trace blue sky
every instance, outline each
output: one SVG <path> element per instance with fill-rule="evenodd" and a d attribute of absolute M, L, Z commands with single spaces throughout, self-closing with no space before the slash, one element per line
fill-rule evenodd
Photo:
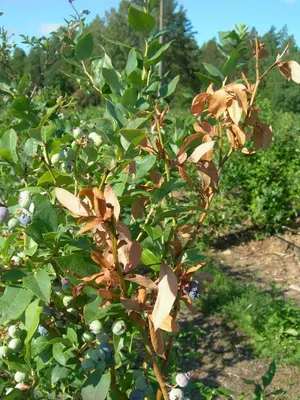
<path fill-rule="evenodd" d="M 188 17 L 191 21 L 196 32 L 196 38 L 199 45 L 217 35 L 217 32 L 232 29 L 235 24 L 243 23 L 250 27 L 255 26 L 260 34 L 265 33 L 273 25 L 280 30 L 286 23 L 290 34 L 294 34 L 298 46 L 300 46 L 300 0 L 178 0 L 178 3 L 183 5 L 187 12 Z M 15 34 L 13 40 L 19 44 L 18 34 L 23 33 L 32 36 L 44 35 L 57 28 L 73 11 L 68 0 L 0 0 L 0 11 L 4 13 L 0 18 L 0 26 L 4 26 L 11 33 Z M 87 9 L 91 11 L 88 22 L 96 15 L 104 16 L 105 10 L 118 6 L 120 0 L 75 0 L 74 4 L 78 10 Z"/>

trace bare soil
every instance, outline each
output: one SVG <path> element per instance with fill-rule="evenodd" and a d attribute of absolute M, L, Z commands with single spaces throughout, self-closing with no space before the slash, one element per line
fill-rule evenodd
<path fill-rule="evenodd" d="M 236 394 L 245 393 L 244 399 L 252 399 L 252 387 L 244 383 L 242 378 L 251 379 L 259 379 L 268 369 L 271 360 L 256 357 L 251 351 L 251 340 L 229 324 L 224 323 L 220 317 L 202 315 L 192 316 L 187 313 L 183 313 L 181 325 L 190 324 L 201 328 L 203 333 L 198 341 L 189 343 L 191 351 L 199 352 L 199 357 L 186 360 L 180 360 L 180 364 L 185 371 L 190 373 L 192 378 L 212 386 L 221 386 L 233 390 Z M 209 254 L 220 266 L 223 271 L 241 282 L 245 281 L 253 283 L 265 290 L 269 288 L 272 281 L 281 286 L 282 295 L 287 299 L 291 300 L 300 306 L 300 234 L 287 232 L 282 234 L 259 241 L 249 240 L 239 245 L 239 236 L 216 242 L 216 247 L 211 250 Z M 276 375 L 270 388 L 270 392 L 279 388 L 286 390 L 287 394 L 273 397 L 280 400 L 300 400 L 300 368 L 292 365 L 277 365 Z M 201 400 L 200 394 L 194 394 L 191 400 Z"/>

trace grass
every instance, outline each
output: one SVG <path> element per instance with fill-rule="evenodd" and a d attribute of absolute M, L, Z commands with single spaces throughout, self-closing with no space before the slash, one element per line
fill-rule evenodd
<path fill-rule="evenodd" d="M 209 286 L 209 290 L 202 297 L 198 304 L 202 311 L 209 314 L 218 314 L 227 322 L 232 322 L 241 331 L 246 334 L 252 339 L 254 352 L 257 356 L 266 357 L 270 357 L 276 361 L 295 364 L 300 366 L 300 348 L 299 344 L 300 334 L 300 308 L 296 306 L 293 302 L 284 300 L 280 293 L 280 289 L 273 284 L 268 291 L 264 291 L 252 284 L 243 285 L 239 283 L 234 279 L 223 273 L 216 266 L 211 265 L 205 269 L 215 275 L 215 281 Z"/>

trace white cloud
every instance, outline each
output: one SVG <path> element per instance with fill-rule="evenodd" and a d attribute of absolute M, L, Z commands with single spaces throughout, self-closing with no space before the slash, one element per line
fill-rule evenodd
<path fill-rule="evenodd" d="M 294 4 L 298 1 L 296 0 L 280 0 L 284 3 L 289 4 Z"/>
<path fill-rule="evenodd" d="M 39 27 L 39 32 L 42 34 L 46 35 L 52 32 L 57 30 L 61 25 L 60 23 L 41 23 Z"/>

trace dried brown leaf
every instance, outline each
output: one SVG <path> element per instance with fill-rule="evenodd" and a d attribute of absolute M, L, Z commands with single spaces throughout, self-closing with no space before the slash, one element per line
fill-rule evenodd
<path fill-rule="evenodd" d="M 213 148 L 211 148 L 208 152 L 203 155 L 201 159 L 204 160 L 208 161 L 212 160 L 213 154 Z M 209 134 L 205 134 L 202 140 L 202 144 L 203 143 L 211 142 L 212 140 Z"/>
<path fill-rule="evenodd" d="M 185 150 L 192 141 L 201 137 L 202 136 L 201 133 L 197 133 L 193 134 L 184 139 L 184 140 L 177 154 L 177 160 L 179 156 L 184 153 Z"/>
<path fill-rule="evenodd" d="M 113 205 L 113 212 L 116 219 L 117 220 L 119 220 L 120 212 L 120 205 L 118 200 L 112 188 L 109 184 L 105 186 L 104 192 L 104 196 L 107 204 L 111 204 L 112 207 Z"/>
<path fill-rule="evenodd" d="M 158 290 L 158 286 L 149 278 L 147 276 L 136 274 L 125 275 L 125 280 L 127 280 L 138 284 L 139 285 L 144 287 L 152 291 L 154 291 Z"/>
<path fill-rule="evenodd" d="M 191 109 L 191 113 L 195 115 L 198 115 L 202 113 L 204 109 L 206 101 L 207 101 L 210 96 L 209 94 L 205 93 L 199 93 L 193 100 Z"/>
<path fill-rule="evenodd" d="M 91 215 L 91 213 L 86 203 L 85 203 L 77 197 L 72 194 L 66 190 L 61 188 L 55 188 L 55 192 L 57 200 L 65 207 L 75 215 L 78 217 L 81 216 L 87 216 Z"/>
<path fill-rule="evenodd" d="M 155 329 L 154 325 L 150 318 L 148 318 L 149 324 L 150 336 L 151 342 L 153 346 L 154 350 L 158 356 L 165 359 L 164 349 L 164 345 L 162 331 L 159 329 Z"/>
<path fill-rule="evenodd" d="M 92 251 L 91 254 L 93 261 L 97 264 L 103 268 L 110 269 L 112 269 L 113 266 L 112 265 L 104 256 L 104 255 L 97 251 Z"/>
<path fill-rule="evenodd" d="M 139 289 L 138 290 L 138 294 L 137 299 L 140 304 L 144 304 L 146 300 L 146 290 L 145 288 L 141 288 Z"/>
<path fill-rule="evenodd" d="M 240 145 L 244 145 L 245 141 L 245 135 L 241 128 L 237 125 L 233 125 L 232 124 L 231 129 L 235 136 L 239 144 Z"/>
<path fill-rule="evenodd" d="M 288 80 L 292 79 L 296 83 L 300 84 L 300 64 L 293 60 L 289 60 L 291 61 L 282 62 L 278 64 L 278 67 L 281 74 Z"/>
<path fill-rule="evenodd" d="M 216 167 L 213 162 L 214 161 L 201 161 L 196 164 L 197 165 L 197 169 L 202 182 L 202 188 L 205 192 L 210 186 L 213 189 L 217 189 L 218 183 L 218 172 Z"/>
<path fill-rule="evenodd" d="M 158 293 L 153 312 L 152 317 L 153 322 L 155 330 L 159 328 L 161 324 L 164 320 L 170 313 L 177 295 L 178 285 L 177 279 L 172 269 L 168 265 L 162 264 L 160 270 L 160 274 L 158 288 Z"/>
<path fill-rule="evenodd" d="M 82 234 L 83 234 L 91 230 L 96 226 L 102 221 L 102 218 L 97 218 L 97 217 L 83 227 L 77 232 L 76 236 Z"/>
<path fill-rule="evenodd" d="M 205 154 L 206 157 L 206 153 L 210 151 L 213 147 L 215 143 L 214 141 L 208 141 L 210 142 L 203 143 L 197 147 L 196 148 L 188 159 L 189 162 L 197 163 Z"/>
<path fill-rule="evenodd" d="M 255 125 L 258 121 L 258 109 L 252 106 L 249 109 L 248 113 L 244 121 L 245 124 L 250 125 Z"/>

